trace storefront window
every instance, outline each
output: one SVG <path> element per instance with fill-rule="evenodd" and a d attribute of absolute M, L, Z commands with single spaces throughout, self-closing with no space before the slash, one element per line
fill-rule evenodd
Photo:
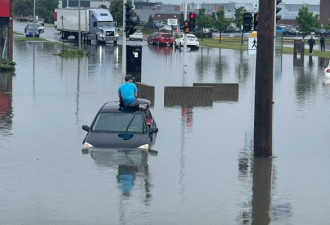
<path fill-rule="evenodd" d="M 8 58 L 8 19 L 6 18 L 0 18 L 0 60 L 4 58 Z"/>

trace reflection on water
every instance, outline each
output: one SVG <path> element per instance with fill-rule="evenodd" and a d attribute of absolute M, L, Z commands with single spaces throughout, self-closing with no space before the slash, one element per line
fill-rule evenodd
<path fill-rule="evenodd" d="M 148 160 L 148 152 L 144 150 L 103 150 L 90 151 L 91 157 L 95 160 L 96 164 L 100 166 L 117 170 L 117 178 L 118 186 L 122 192 L 126 196 L 130 196 L 130 192 L 131 192 L 137 179 L 142 179 L 144 182 L 145 193 L 145 197 L 144 201 L 147 202 L 151 199 L 151 193 L 149 177 Z"/>
<path fill-rule="evenodd" d="M 7 140 L 0 142 L 0 177 L 1 183 L 0 192 L 1 224 L 64 224 L 72 225 L 79 224 L 227 224 L 327 224 L 329 180 L 325 179 L 329 170 L 329 127 L 326 122 L 329 114 L 329 92 L 326 87 L 330 82 L 323 78 L 322 59 L 308 57 L 294 65 L 291 55 L 282 55 L 283 72 L 275 82 L 274 133 L 274 147 L 275 159 L 253 159 L 253 96 L 255 57 L 246 55 L 244 51 L 205 48 L 187 53 L 188 69 L 184 84 L 225 82 L 239 84 L 239 97 L 234 103 L 223 101 L 212 102 L 212 107 L 197 107 L 187 104 L 178 104 L 174 107 L 164 107 L 164 87 L 182 85 L 183 53 L 173 48 L 153 46 L 143 46 L 143 82 L 155 87 L 155 103 L 153 112 L 160 130 L 155 148 L 159 151 L 159 155 L 152 158 L 144 152 L 95 152 L 82 156 L 78 150 L 85 135 L 80 126 L 91 121 L 101 104 L 110 100 L 117 100 L 117 88 L 123 81 L 121 74 L 121 47 L 88 45 L 89 55 L 80 59 L 62 58 L 53 55 L 61 46 L 15 41 L 14 46 L 14 58 L 17 63 L 16 76 L 4 78 L 1 73 L 0 136 Z M 310 211 L 316 212 L 314 217 L 308 221 Z"/>
<path fill-rule="evenodd" d="M 0 133 L 5 136 L 11 134 L 12 122 L 13 117 L 12 100 L 12 78 L 14 74 L 13 72 L 1 72 L 0 75 Z"/>

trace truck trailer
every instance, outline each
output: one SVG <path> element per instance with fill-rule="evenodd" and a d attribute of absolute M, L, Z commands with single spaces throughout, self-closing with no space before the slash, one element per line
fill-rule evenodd
<path fill-rule="evenodd" d="M 92 41 L 92 40 L 103 43 L 111 41 L 115 44 L 117 44 L 118 36 L 119 36 L 116 27 L 116 22 L 114 22 L 111 13 L 107 9 L 95 8 L 86 8 L 82 9 L 74 8 L 63 8 L 59 9 L 55 9 L 54 18 L 55 28 L 61 32 L 61 39 L 68 39 L 69 36 L 73 35 L 78 40 L 79 28 L 79 10 L 80 12 L 80 29 L 81 35 L 85 40 Z"/>

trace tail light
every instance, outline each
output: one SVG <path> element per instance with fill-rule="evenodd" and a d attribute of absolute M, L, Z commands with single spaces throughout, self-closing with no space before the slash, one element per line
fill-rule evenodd
<path fill-rule="evenodd" d="M 326 69 L 326 72 L 329 73 L 330 73 L 330 68 Z"/>

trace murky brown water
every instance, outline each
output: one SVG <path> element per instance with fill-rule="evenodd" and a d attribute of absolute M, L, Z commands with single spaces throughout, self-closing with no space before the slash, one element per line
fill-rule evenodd
<path fill-rule="evenodd" d="M 156 87 L 155 104 L 152 111 L 160 130 L 154 148 L 159 154 L 101 152 L 90 154 L 82 154 L 81 149 L 85 132 L 80 128 L 84 124 L 90 124 L 98 109 L 105 101 L 117 99 L 117 87 L 122 82 L 121 67 L 121 48 L 112 46 L 89 46 L 90 56 L 82 59 L 64 59 L 52 55 L 63 47 L 46 44 L 14 41 L 14 60 L 17 64 L 17 70 L 14 76 L 0 74 L 0 181 L 0 224 L 211 224 L 307 224 L 325 224 L 329 223 L 330 191 L 330 181 L 327 173 L 330 169 L 329 137 L 330 93 L 329 86 L 325 86 L 322 67 L 328 60 L 305 57 L 304 62 L 294 62 L 291 55 L 283 55 L 278 66 L 274 80 L 274 159 L 262 160 L 253 160 L 253 116 L 255 56 L 247 56 L 245 52 L 204 48 L 188 53 L 188 74 L 182 75 L 182 52 L 167 47 L 161 48 L 149 46 L 143 46 L 142 82 Z M 205 82 L 239 83 L 239 101 L 214 102 L 210 107 L 164 107 L 164 86 L 191 85 L 195 82 Z"/>

